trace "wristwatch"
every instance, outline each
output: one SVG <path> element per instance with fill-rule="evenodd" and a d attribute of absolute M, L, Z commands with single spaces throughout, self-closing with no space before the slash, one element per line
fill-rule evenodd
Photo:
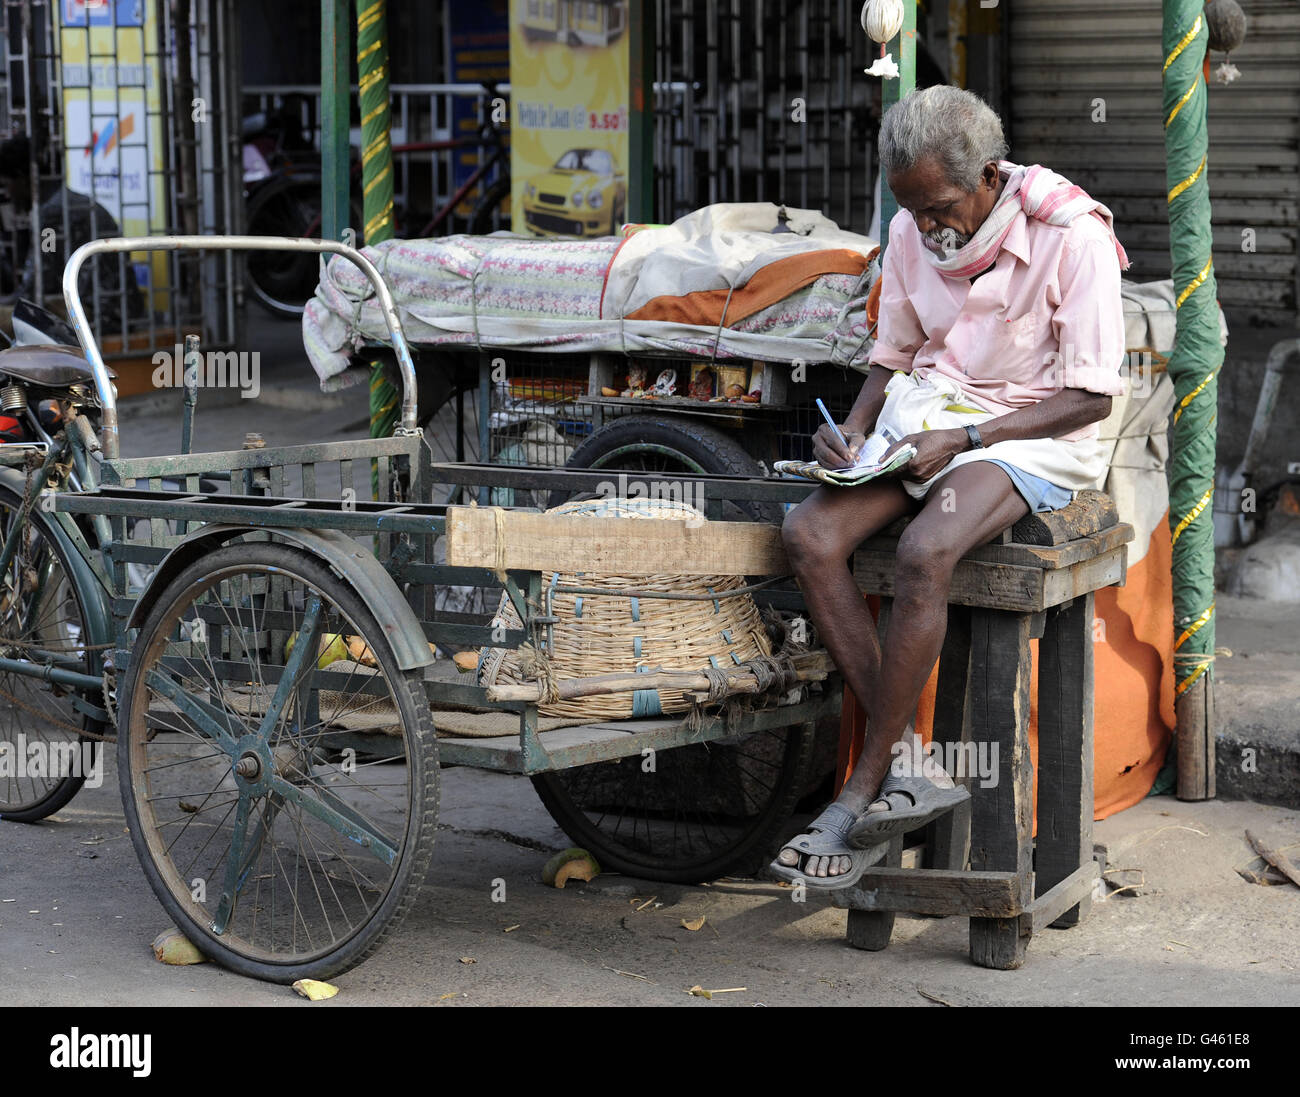
<path fill-rule="evenodd" d="M 964 429 L 970 441 L 971 449 L 980 449 L 984 448 L 984 443 L 976 427 L 972 424 L 964 424 Z"/>

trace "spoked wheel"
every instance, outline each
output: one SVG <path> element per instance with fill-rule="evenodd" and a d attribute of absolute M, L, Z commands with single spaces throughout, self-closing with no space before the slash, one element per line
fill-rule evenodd
<path fill-rule="evenodd" d="M 534 776 L 533 783 L 546 809 L 576 844 L 592 852 L 602 867 L 658 882 L 695 883 L 730 874 L 754 874 L 770 861 L 800 793 L 812 749 L 815 725 L 808 724 L 657 752 L 650 768 L 645 757 L 637 756 Z"/>
<path fill-rule="evenodd" d="M 500 229 L 509 229 L 511 222 L 511 180 L 506 176 L 493 182 L 476 205 L 471 215 L 468 232 L 475 235 L 484 235 Z"/>
<path fill-rule="evenodd" d="M 424 432 L 435 463 L 477 463 L 482 460 L 479 433 L 480 398 L 478 386 L 472 385 L 453 390 L 437 407 L 425 425 Z M 487 588 L 463 585 L 438 586 L 433 589 L 434 609 L 441 619 L 484 625 L 491 620 L 498 597 Z M 436 504 L 469 504 L 473 496 L 457 485 L 437 483 L 431 485 L 429 502 Z M 446 539 L 440 536 L 434 545 L 435 563 L 445 563 Z"/>
<path fill-rule="evenodd" d="M 78 696 L 72 688 L 0 669 L 0 819 L 29 823 L 46 817 L 69 803 L 96 764 L 97 738 L 110 729 L 77 707 Z M 101 673 L 100 653 L 90 643 L 87 622 L 88 592 L 81 591 L 71 577 L 63 548 L 40 511 L 32 511 L 16 534 L 14 556 L 0 583 L 0 658 L 97 675 Z M 20 516 L 20 496 L 0 487 L 0 545 L 5 544 Z M 86 698 L 98 709 L 103 697 Z"/>
<path fill-rule="evenodd" d="M 434 731 L 419 671 L 402 672 L 381 625 L 351 587 L 306 553 L 275 543 L 246 543 L 217 549 L 183 571 L 164 591 L 142 625 L 126 678 L 118 748 L 123 799 L 131 836 L 149 883 L 176 925 L 207 955 L 239 973 L 278 982 L 327 977 L 360 963 L 395 929 L 414 903 L 432 855 L 438 799 L 438 764 Z"/>

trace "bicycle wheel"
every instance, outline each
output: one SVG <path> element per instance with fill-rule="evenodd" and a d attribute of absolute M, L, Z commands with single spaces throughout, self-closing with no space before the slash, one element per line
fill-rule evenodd
<path fill-rule="evenodd" d="M 239 973 L 276 982 L 328 977 L 362 962 L 399 925 L 415 901 L 432 855 L 438 798 L 437 746 L 420 672 L 400 670 L 383 628 L 352 588 L 319 561 L 289 546 L 262 542 L 225 546 L 196 561 L 169 584 L 142 625 L 126 678 L 119 736 L 119 767 L 127 823 L 145 874 L 168 915 L 205 954 Z"/>
<path fill-rule="evenodd" d="M 247 258 L 248 284 L 257 303 L 273 315 L 285 318 L 301 318 L 306 302 L 313 297 L 319 280 L 319 255 L 311 253 L 294 251 L 251 251 Z M 319 238 L 321 229 L 321 194 L 319 181 L 304 179 L 287 179 L 263 188 L 253 196 L 248 211 L 248 235 Z M 356 247 L 361 247 L 362 215 L 354 199 L 350 205 L 352 224 L 357 233 Z"/>
<path fill-rule="evenodd" d="M 469 232 L 476 235 L 484 235 L 500 229 L 509 229 L 511 225 L 511 180 L 506 177 L 494 181 L 476 205 L 470 217 Z"/>
<path fill-rule="evenodd" d="M 812 749 L 816 725 L 807 724 L 709 743 L 693 744 L 656 753 L 652 770 L 641 755 L 534 776 L 533 784 L 547 811 L 576 844 L 592 852 L 601 866 L 644 879 L 676 883 L 698 883 L 730 874 L 754 874 L 770 860 L 800 794 Z"/>
<path fill-rule="evenodd" d="M 65 806 L 82 787 L 87 774 L 96 770 L 99 737 L 109 728 L 76 706 L 80 699 L 74 690 L 12 671 L 0 672 L 0 819 L 29 823 L 46 817 Z M 0 658 L 38 663 L 95 675 L 102 673 L 101 655 L 88 644 L 87 609 L 90 592 L 82 591 L 72 579 L 64 549 L 43 513 L 33 510 L 18 533 L 14 557 L 3 576 L 0 594 Z M 21 501 L 17 493 L 0 486 L 0 544 L 4 544 L 19 516 Z M 97 709 L 103 697 L 90 697 Z"/>

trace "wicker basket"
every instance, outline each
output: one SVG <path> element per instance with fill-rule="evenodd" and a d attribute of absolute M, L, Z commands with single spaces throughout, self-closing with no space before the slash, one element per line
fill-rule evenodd
<path fill-rule="evenodd" d="M 644 672 L 656 669 L 697 670 L 707 667 L 726 668 L 772 652 L 758 609 L 749 594 L 717 599 L 687 600 L 595 594 L 577 595 L 556 592 L 551 601 L 551 613 L 559 619 L 554 625 L 550 668 L 557 680 L 618 673 Z M 539 704 L 539 711 L 546 715 L 600 719 L 619 719 L 685 712 L 692 703 L 682 691 L 663 689 L 604 695 Z M 677 594 L 720 593 L 745 585 L 744 577 L 665 574 L 630 577 L 611 575 L 545 573 L 543 583 L 615 590 L 634 589 Z M 605 499 L 564 504 L 547 513 L 648 520 L 683 520 L 703 517 L 694 507 L 672 500 L 646 499 Z M 484 648 L 480 655 L 479 680 L 482 685 L 526 682 L 534 679 L 522 672 L 520 654 L 512 649 Z M 512 603 L 504 596 L 493 624 L 518 629 L 521 623 Z"/>

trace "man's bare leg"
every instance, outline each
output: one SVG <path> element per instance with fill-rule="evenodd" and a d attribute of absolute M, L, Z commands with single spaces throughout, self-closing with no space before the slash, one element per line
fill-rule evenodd
<path fill-rule="evenodd" d="M 889 643 L 881 659 L 881 685 L 874 725 L 869 721 L 862 753 L 844 791 L 850 795 L 845 805 L 856 811 L 863 799 L 874 796 L 889 769 L 894 745 L 911 726 L 919 697 L 940 654 L 947 626 L 947 594 L 955 564 L 967 551 L 985 543 L 1028 513 L 1028 506 L 1004 470 L 988 462 L 975 462 L 955 469 L 932 486 L 921 511 L 904 532 L 897 549 L 896 589 L 889 630 Z M 871 806 L 882 811 L 888 807 L 883 802 Z"/>
<path fill-rule="evenodd" d="M 876 704 L 881 655 L 875 624 L 848 567 L 848 558 L 859 543 L 918 507 L 897 480 L 872 481 L 857 488 L 819 488 L 787 516 L 783 528 L 783 540 L 820 641 L 827 649 L 851 689 L 871 718 Z M 807 876 L 833 876 L 849 870 L 849 857 L 809 857 L 801 871 Z M 781 864 L 797 866 L 800 854 L 788 847 L 780 855 Z M 845 804 L 858 813 L 866 800 L 856 805 Z"/>
<path fill-rule="evenodd" d="M 873 500 L 872 517 L 890 513 L 887 519 L 858 536 L 860 528 L 872 525 L 865 506 L 856 514 L 846 507 L 830 512 L 817 508 L 808 515 L 808 525 L 791 523 L 814 496 L 793 512 L 786 522 L 786 545 L 819 635 L 866 713 L 867 729 L 862 753 L 836 802 L 859 815 L 875 797 L 890 765 L 893 747 L 911 725 L 918 699 L 942 648 L 947 622 L 947 593 L 955 563 L 969 549 L 986 543 L 1029 511 L 1027 505 L 1001 467 L 979 461 L 954 470 L 934 484 L 921 511 L 904 532 L 897 549 L 896 584 L 887 649 L 882 654 L 871 618 L 844 561 L 853 546 L 906 511 L 889 512 L 888 494 Z M 837 875 L 849 869 L 849 857 L 810 858 L 805 875 Z M 825 537 L 825 550 L 808 549 L 814 520 L 820 530 L 826 520 L 840 519 L 839 529 Z M 781 853 L 781 864 L 797 864 L 797 853 L 788 848 Z M 882 801 L 871 808 L 887 810 Z M 856 614 L 846 606 L 854 602 Z"/>

